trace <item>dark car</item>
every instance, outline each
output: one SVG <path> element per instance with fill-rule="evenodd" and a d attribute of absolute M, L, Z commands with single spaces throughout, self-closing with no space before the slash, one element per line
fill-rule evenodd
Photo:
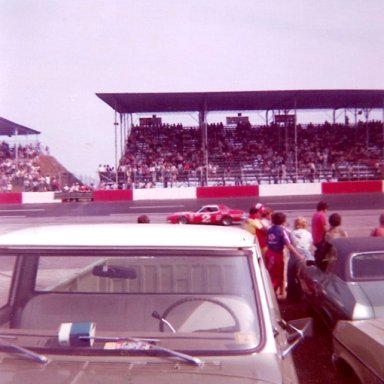
<path fill-rule="evenodd" d="M 333 240 L 332 244 L 325 257 L 322 267 L 314 265 L 302 267 L 299 276 L 300 283 L 305 300 L 308 304 L 330 328 L 334 328 L 338 320 L 360 320 L 384 317 L 384 238 L 372 237 L 341 238 Z"/>
<path fill-rule="evenodd" d="M 170 214 L 167 218 L 167 222 L 173 224 L 212 224 L 228 226 L 234 223 L 238 223 L 243 221 L 246 216 L 243 210 L 231 208 L 225 205 L 221 204 L 211 204 L 209 205 L 205 205 L 196 211 L 185 211 L 177 212 Z"/>

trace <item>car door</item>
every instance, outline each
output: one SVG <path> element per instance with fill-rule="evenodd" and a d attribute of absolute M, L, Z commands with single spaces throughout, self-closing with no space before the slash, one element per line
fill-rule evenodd
<path fill-rule="evenodd" d="M 326 274 L 323 284 L 323 290 L 320 304 L 323 309 L 327 321 L 332 328 L 339 319 L 350 319 L 352 315 L 353 309 L 355 304 L 355 300 L 349 288 L 348 283 L 333 273 L 326 273 Z"/>
<path fill-rule="evenodd" d="M 192 221 L 195 224 L 207 224 L 211 222 L 211 217 L 210 208 L 208 207 L 202 207 L 202 208 L 193 214 Z"/>
<path fill-rule="evenodd" d="M 222 214 L 221 215 L 221 211 L 218 206 L 214 206 L 210 207 L 210 217 L 209 222 L 212 223 L 216 223 L 216 224 L 221 222 Z"/>
<path fill-rule="evenodd" d="M 328 326 L 333 328 L 338 319 L 348 319 L 351 317 L 355 303 L 355 300 L 351 292 L 347 281 L 345 281 L 344 276 L 340 276 L 336 267 L 337 259 L 330 254 L 328 264 L 324 272 L 319 276 L 318 287 L 317 305 L 321 314 Z"/>
<path fill-rule="evenodd" d="M 279 365 L 279 369 L 288 382 L 294 383 L 298 381 L 292 353 L 284 354 L 288 347 L 287 339 L 288 335 L 286 328 L 282 325 L 286 323 L 282 318 L 276 296 L 271 282 L 269 273 L 265 267 L 264 261 L 260 258 L 259 263 L 261 276 L 263 277 L 261 285 L 263 285 L 265 289 L 264 288 L 270 319 L 270 324 L 274 332 L 274 340 L 279 356 L 276 361 Z"/>

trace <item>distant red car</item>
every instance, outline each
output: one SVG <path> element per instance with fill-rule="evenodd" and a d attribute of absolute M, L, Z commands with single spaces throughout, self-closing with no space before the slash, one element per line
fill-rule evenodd
<path fill-rule="evenodd" d="M 167 223 L 178 224 L 212 224 L 228 226 L 233 223 L 240 222 L 244 220 L 246 216 L 244 211 L 239 209 L 232 209 L 225 205 L 219 204 L 207 205 L 202 206 L 199 210 L 195 211 L 189 211 L 177 212 L 170 214 L 167 218 Z"/>

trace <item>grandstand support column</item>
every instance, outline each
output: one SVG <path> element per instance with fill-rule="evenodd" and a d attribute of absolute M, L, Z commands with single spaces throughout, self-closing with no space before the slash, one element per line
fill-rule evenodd
<path fill-rule="evenodd" d="M 294 146 L 295 166 L 295 176 L 296 184 L 298 181 L 298 155 L 297 128 L 297 102 L 295 97 L 294 104 Z"/>
<path fill-rule="evenodd" d="M 124 134 L 123 132 L 125 124 L 124 114 L 120 113 L 120 128 L 119 137 L 120 141 L 119 152 L 119 161 L 122 157 L 123 153 L 123 146 Z"/>
<path fill-rule="evenodd" d="M 118 124 L 117 117 L 117 111 L 115 110 L 114 128 L 115 140 L 115 176 L 116 188 L 118 185 L 118 148 L 117 141 L 118 143 L 117 131 L 119 123 Z"/>
<path fill-rule="evenodd" d="M 382 150 L 383 150 L 382 158 L 383 162 L 382 166 L 384 169 L 384 99 L 383 97 L 382 104 L 382 130 L 383 146 Z"/>
<path fill-rule="evenodd" d="M 369 125 L 369 114 L 371 110 L 369 108 L 365 108 L 364 111 L 365 122 L 366 130 L 366 147 L 368 150 L 370 140 L 369 139 L 370 134 Z"/>
<path fill-rule="evenodd" d="M 18 128 L 16 127 L 14 132 L 15 136 L 15 156 L 16 168 L 18 171 L 18 137 L 19 131 L 18 133 Z"/>
<path fill-rule="evenodd" d="M 208 184 L 208 173 L 209 163 L 208 158 L 209 160 L 208 153 L 208 139 L 207 114 L 207 110 L 206 103 L 204 103 L 204 109 L 199 112 L 199 123 L 200 127 L 202 130 L 202 137 L 204 156 L 204 163 L 205 167 L 204 171 L 204 175 L 202 175 L 201 185 L 203 186 L 207 186 Z"/>
<path fill-rule="evenodd" d="M 284 123 L 284 134 L 285 140 L 284 138 L 285 144 L 285 149 L 287 155 L 288 153 L 289 148 L 288 141 L 288 120 L 287 122 L 288 115 L 290 111 L 287 109 L 285 110 L 284 111 L 285 118 Z"/>

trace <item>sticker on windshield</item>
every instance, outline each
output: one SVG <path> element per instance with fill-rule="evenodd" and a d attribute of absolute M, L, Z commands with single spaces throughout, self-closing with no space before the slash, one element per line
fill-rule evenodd
<path fill-rule="evenodd" d="M 109 342 L 105 343 L 104 348 L 106 350 L 147 350 L 151 347 L 148 343 L 144 343 L 139 341 L 127 341 L 121 340 L 123 341 L 119 341 Z"/>
<path fill-rule="evenodd" d="M 236 344 L 241 344 L 252 345 L 256 344 L 257 340 L 256 336 L 254 332 L 236 332 L 234 336 L 235 336 L 235 340 Z"/>

